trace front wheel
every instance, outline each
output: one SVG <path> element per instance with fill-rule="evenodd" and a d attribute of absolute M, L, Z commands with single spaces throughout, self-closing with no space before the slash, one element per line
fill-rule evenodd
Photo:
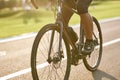
<path fill-rule="evenodd" d="M 55 24 L 47 24 L 49 25 L 44 26 L 38 33 L 35 39 L 32 47 L 31 58 L 31 64 L 33 80 L 68 80 L 70 72 L 71 66 L 70 62 L 71 58 L 70 49 L 68 44 L 66 40 L 65 41 L 64 33 L 63 35 L 61 44 L 63 44 L 60 47 L 60 52 L 58 52 L 59 45 L 59 41 L 60 37 L 59 38 L 60 32 L 60 27 Z M 60 53 L 60 55 L 57 54 Z"/>
<path fill-rule="evenodd" d="M 97 20 L 94 16 L 93 19 L 93 38 L 95 45 L 94 51 L 88 56 L 87 55 L 84 59 L 83 57 L 83 61 L 85 65 L 85 66 L 88 70 L 92 71 L 96 70 L 100 63 L 102 55 L 102 47 L 103 49 L 102 42 L 102 34 L 99 22 Z"/>

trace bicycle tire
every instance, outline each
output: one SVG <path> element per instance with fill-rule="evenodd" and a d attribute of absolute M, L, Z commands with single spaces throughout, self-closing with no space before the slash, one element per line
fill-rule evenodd
<path fill-rule="evenodd" d="M 65 57 L 62 59 L 66 59 L 64 61 L 60 60 L 62 61 L 59 63 L 54 64 L 53 62 L 49 63 L 47 61 L 48 55 L 50 55 L 52 59 L 56 54 L 52 54 L 52 51 L 51 54 L 43 54 L 42 53 L 38 55 L 38 52 L 40 52 L 39 48 L 40 49 L 42 49 L 42 50 L 41 51 L 45 51 L 43 52 L 45 53 L 48 49 L 45 48 L 49 47 L 46 45 L 50 44 L 45 42 L 49 41 L 50 36 L 50 32 L 54 30 L 56 32 L 55 35 L 56 38 L 53 38 L 57 40 L 57 32 L 59 36 L 60 31 L 60 27 L 55 24 L 47 24 L 49 25 L 45 25 L 38 33 L 35 39 L 32 47 L 31 56 L 31 71 L 33 79 L 34 80 L 68 80 L 71 68 L 71 57 L 69 44 L 67 42 L 64 36 L 64 33 L 63 36 L 62 43 L 63 41 L 65 45 L 62 44 L 62 47 L 66 48 L 63 50 L 63 48 L 60 48 L 64 51 L 63 52 L 65 51 L 64 55 L 67 55 L 65 56 L 67 57 L 63 56 Z M 54 53 L 55 53 L 55 49 L 57 46 L 55 45 L 58 45 L 53 43 L 54 46 L 51 48 L 53 52 Z M 40 68 L 41 67 L 45 66 L 43 67 L 45 68 L 41 68 L 39 71 L 37 65 L 40 64 L 41 64 Z M 40 61 L 44 60 L 43 58 L 47 58 L 45 60 L 44 62 L 37 63 L 40 59 Z M 56 43 L 59 41 L 54 42 Z M 43 49 L 46 49 L 47 50 L 44 50 Z M 65 70 L 65 72 L 62 71 Z M 42 41 L 43 39 L 43 43 Z M 39 56 L 39 58 L 37 57 Z M 44 39 L 45 38 L 47 39 Z M 42 47 L 43 45 L 43 48 Z M 38 58 L 38 61 L 37 59 Z M 58 78 L 60 79 L 57 79 Z"/>
<path fill-rule="evenodd" d="M 102 55 L 102 48 L 103 50 L 102 41 L 103 43 L 102 38 L 102 34 L 99 22 L 97 20 L 94 16 L 93 19 L 93 25 L 94 23 L 93 28 L 94 29 L 93 32 L 95 36 L 96 36 L 98 40 L 97 41 L 98 45 L 96 46 L 94 50 L 91 54 L 90 56 L 87 56 L 83 58 L 83 61 L 86 68 L 90 71 L 95 71 L 98 67 L 100 63 Z M 97 34 L 96 35 L 94 31 L 95 31 L 96 28 L 97 32 L 96 30 Z M 97 37 L 97 35 L 98 35 L 98 36 Z M 95 38 L 94 39 L 95 41 Z M 98 52 L 97 53 L 97 51 L 98 51 Z M 96 57 L 97 57 L 97 58 L 96 59 Z M 94 60 L 94 61 L 93 62 L 93 60 Z"/>

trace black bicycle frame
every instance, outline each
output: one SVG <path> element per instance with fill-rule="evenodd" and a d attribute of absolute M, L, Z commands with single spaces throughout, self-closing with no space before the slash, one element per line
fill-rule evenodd
<path fill-rule="evenodd" d="M 59 27 L 60 25 L 60 35 L 59 39 L 60 37 L 59 43 L 59 47 L 58 51 L 60 52 L 60 48 L 62 44 L 61 44 L 63 32 L 68 42 L 76 52 L 74 53 L 78 53 L 78 50 L 75 44 L 70 36 L 69 32 L 68 31 L 68 27 L 64 26 L 63 23 L 64 23 L 62 19 L 63 19 L 62 14 L 62 6 L 70 10 L 70 11 L 79 15 L 77 11 L 75 9 L 71 8 L 66 5 L 63 4 L 62 0 L 58 0 L 58 7 L 57 16 L 56 23 Z"/>

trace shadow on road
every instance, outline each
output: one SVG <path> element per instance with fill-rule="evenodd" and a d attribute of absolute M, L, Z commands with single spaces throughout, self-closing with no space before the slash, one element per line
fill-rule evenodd
<path fill-rule="evenodd" d="M 102 78 L 105 78 L 109 80 L 119 80 L 117 79 L 113 76 L 109 74 L 104 72 L 105 71 L 98 70 L 92 73 L 94 80 L 102 80 Z"/>

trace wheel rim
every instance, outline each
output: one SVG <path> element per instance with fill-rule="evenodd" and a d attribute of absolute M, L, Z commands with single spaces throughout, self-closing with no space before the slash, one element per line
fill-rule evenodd
<path fill-rule="evenodd" d="M 98 24 L 97 26 L 94 22 L 93 25 L 93 33 L 94 35 L 93 40 L 94 40 L 96 45 L 94 49 L 94 50 L 90 55 L 86 56 L 87 57 L 83 59 L 85 64 L 87 68 L 87 69 L 92 70 L 96 70 L 96 69 L 99 65 L 101 59 L 102 53 L 102 38 L 100 30 L 99 32 Z M 97 39 L 96 40 L 96 38 L 97 38 Z"/>
<path fill-rule="evenodd" d="M 62 54 L 64 57 L 65 58 L 61 58 L 59 61 L 55 62 L 55 58 L 57 58 L 56 55 L 57 57 L 56 53 L 58 52 L 58 45 L 59 41 L 58 43 L 59 39 L 58 41 L 59 37 L 59 34 L 56 30 L 55 32 L 55 36 L 52 49 L 51 52 L 51 54 L 49 55 L 52 60 L 49 64 L 47 60 L 48 60 L 49 45 L 51 36 L 51 34 L 52 30 L 50 30 L 42 34 L 43 35 L 41 40 L 40 41 L 40 42 L 37 49 L 36 59 L 35 63 L 36 62 L 35 66 L 37 66 L 37 70 L 36 68 L 37 74 L 36 74 L 38 78 L 39 76 L 39 80 L 64 80 L 64 77 L 69 75 L 66 74 L 66 73 L 68 69 L 67 68 L 68 64 L 67 66 L 67 62 L 69 62 L 67 58 L 67 54 L 66 54 L 67 52 L 65 44 L 63 40 L 62 39 L 62 44 L 61 48 Z"/>

